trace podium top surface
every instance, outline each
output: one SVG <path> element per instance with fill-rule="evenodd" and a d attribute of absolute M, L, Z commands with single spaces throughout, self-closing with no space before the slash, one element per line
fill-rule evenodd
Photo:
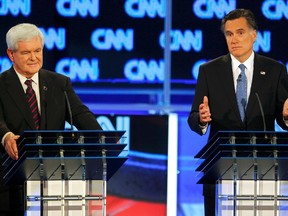
<path fill-rule="evenodd" d="M 23 133 L 17 141 L 19 146 L 22 142 L 27 143 L 38 143 L 36 142 L 45 143 L 52 143 L 59 142 L 59 138 L 61 138 L 61 142 L 66 143 L 79 143 L 79 139 L 82 139 L 84 143 L 115 143 L 119 142 L 120 139 L 123 138 L 125 131 L 114 131 L 92 130 L 74 130 L 76 131 L 68 130 L 37 130 L 33 131 L 24 131 Z"/>
<path fill-rule="evenodd" d="M 7 184 L 16 184 L 24 182 L 26 180 L 37 180 L 41 179 L 48 180 L 78 180 L 82 179 L 91 180 L 100 180 L 104 178 L 108 180 L 124 163 L 128 158 L 128 150 L 125 149 L 127 145 L 121 142 L 125 131 L 97 131 L 93 130 L 71 131 L 36 131 L 25 131 L 18 140 L 19 159 L 16 161 L 12 160 L 6 153 L 3 158 L 3 164 L 4 182 Z"/>
<path fill-rule="evenodd" d="M 235 147 L 245 148 L 244 147 L 245 144 L 248 148 L 250 144 L 254 144 L 253 147 L 262 148 L 268 147 L 278 148 L 282 147 L 278 145 L 288 145 L 288 139 L 287 132 L 264 131 L 220 131 L 215 134 L 199 152 L 195 156 L 195 158 L 204 158 L 204 159 L 214 152 L 218 149 L 220 145 L 225 146 L 229 149 L 232 149 L 227 146 L 232 143 Z M 270 144 L 275 144 L 273 146 Z"/>
<path fill-rule="evenodd" d="M 198 158 L 204 159 L 195 171 L 200 171 L 203 175 L 198 182 L 202 184 L 213 183 L 220 179 L 225 180 L 250 180 L 287 180 L 288 178 L 287 168 L 288 154 L 288 139 L 287 132 L 264 131 L 220 131 L 211 138 L 195 157 Z"/>

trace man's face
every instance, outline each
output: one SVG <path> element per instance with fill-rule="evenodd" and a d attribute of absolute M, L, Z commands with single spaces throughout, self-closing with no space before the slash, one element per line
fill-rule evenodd
<path fill-rule="evenodd" d="M 238 61 L 243 62 L 247 60 L 251 54 L 253 50 L 253 45 L 257 37 L 257 33 L 256 30 L 252 30 L 248 25 L 246 19 L 242 17 L 234 20 L 228 20 L 225 24 L 224 31 L 228 48 L 230 53 L 235 57 Z"/>
<path fill-rule="evenodd" d="M 30 78 L 36 73 L 40 70 L 43 64 L 43 49 L 42 44 L 40 38 L 36 36 L 30 40 L 26 41 L 22 41 L 18 42 L 18 47 L 16 51 L 13 51 L 9 49 L 7 49 L 7 53 L 11 61 L 12 61 L 17 72 L 28 78 Z"/>

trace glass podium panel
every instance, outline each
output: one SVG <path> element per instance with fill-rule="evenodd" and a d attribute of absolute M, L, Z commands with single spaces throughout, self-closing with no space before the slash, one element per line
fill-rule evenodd
<path fill-rule="evenodd" d="M 218 216 L 283 216 L 288 215 L 288 181 L 277 181 L 259 180 L 255 181 L 251 180 L 238 180 L 235 182 L 232 180 L 223 180 L 217 182 L 216 198 L 216 202 Z"/>
<path fill-rule="evenodd" d="M 62 215 L 76 216 L 97 215 L 102 216 L 106 215 L 105 209 L 106 205 L 106 189 L 105 182 L 100 180 L 83 181 L 79 180 L 64 181 L 58 180 L 52 181 L 27 181 L 26 184 L 27 189 L 26 190 L 26 216 L 37 216 L 41 215 L 46 216 L 64 216 Z M 43 191 L 40 189 L 43 188 Z"/>

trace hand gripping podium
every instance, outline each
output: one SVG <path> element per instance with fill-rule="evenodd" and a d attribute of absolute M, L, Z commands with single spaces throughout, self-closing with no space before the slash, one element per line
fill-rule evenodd
<path fill-rule="evenodd" d="M 203 184 L 216 184 L 216 211 L 218 216 L 275 216 L 288 215 L 288 136 L 287 132 L 252 132 L 238 131 L 232 132 L 220 131 L 201 149 L 195 157 L 201 159 L 201 163 L 196 170 L 203 173 L 198 183 Z"/>
<path fill-rule="evenodd" d="M 24 185 L 25 192 L 26 214 L 28 216 L 41 215 L 45 216 L 70 215 L 84 216 L 85 215 L 106 215 L 106 183 L 128 158 L 128 151 L 125 150 L 126 144 L 123 144 L 125 131 L 90 131 L 25 131 L 18 140 L 19 159 L 16 162 L 5 155 L 3 160 L 4 172 L 4 180 L 6 184 L 19 184 Z"/>

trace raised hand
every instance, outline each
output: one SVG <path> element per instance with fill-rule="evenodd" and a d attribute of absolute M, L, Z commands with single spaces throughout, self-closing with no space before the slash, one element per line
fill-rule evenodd
<path fill-rule="evenodd" d="M 206 96 L 204 96 L 203 101 L 204 102 L 199 105 L 199 115 L 200 125 L 204 126 L 205 125 L 209 123 L 212 119 L 211 120 L 211 115 L 209 106 L 208 101 L 208 97 Z"/>

